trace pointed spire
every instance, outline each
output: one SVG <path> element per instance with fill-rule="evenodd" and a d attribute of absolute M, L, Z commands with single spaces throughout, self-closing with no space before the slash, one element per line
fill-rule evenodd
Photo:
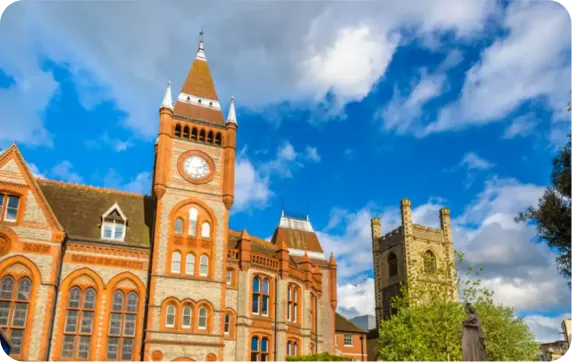
<path fill-rule="evenodd" d="M 226 123 L 232 123 L 237 124 L 236 113 L 235 111 L 234 98 L 232 95 L 231 98 L 228 115 Z"/>
<path fill-rule="evenodd" d="M 201 27 L 201 31 L 199 34 L 199 43 L 196 59 L 200 59 L 206 61 L 206 57 L 204 51 L 203 35 L 203 31 Z"/>
<path fill-rule="evenodd" d="M 331 266 L 335 266 L 336 264 L 333 252 L 332 251 L 329 261 L 329 265 Z"/>
<path fill-rule="evenodd" d="M 171 110 L 173 110 L 173 105 L 171 93 L 171 81 L 169 81 L 168 84 L 167 89 L 164 96 L 161 106 L 161 108 L 167 108 Z"/>
<path fill-rule="evenodd" d="M 241 239 L 249 240 L 250 238 L 250 236 L 247 231 L 246 228 L 244 228 L 240 236 Z"/>
<path fill-rule="evenodd" d="M 284 243 L 284 239 L 280 239 L 278 243 L 277 244 L 278 250 L 288 250 L 288 248 L 285 242 Z"/>

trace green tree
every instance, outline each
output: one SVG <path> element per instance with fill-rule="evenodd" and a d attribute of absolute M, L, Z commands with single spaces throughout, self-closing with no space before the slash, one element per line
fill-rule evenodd
<path fill-rule="evenodd" d="M 558 155 L 553 161 L 553 170 L 551 176 L 551 186 L 548 187 L 539 201 L 538 207 L 530 206 L 526 211 L 519 214 L 515 220 L 520 221 L 531 222 L 536 225 L 538 238 L 546 242 L 548 246 L 556 250 L 559 254 L 556 259 L 558 267 L 561 273 L 567 280 L 570 287 L 571 269 L 571 163 L 570 154 L 571 148 L 570 135 L 568 135 L 568 141 L 566 145 L 560 149 Z"/>
<path fill-rule="evenodd" d="M 392 306 L 398 311 L 390 318 L 382 321 L 379 331 L 379 355 L 382 360 L 393 361 L 462 361 L 461 339 L 462 321 L 465 317 L 464 307 L 462 303 L 457 302 L 457 289 L 461 294 L 461 301 L 473 303 L 481 319 L 487 352 L 489 360 L 504 361 L 523 361 L 538 360 L 540 349 L 532 333 L 522 319 L 514 317 L 514 309 L 494 303 L 492 292 L 481 285 L 481 280 L 472 278 L 473 273 L 478 277 L 481 271 L 475 271 L 469 266 L 461 279 L 455 279 L 454 266 L 441 266 L 434 275 L 414 274 L 407 282 L 407 289 L 403 284 L 400 296 L 392 298 Z M 457 253 L 457 265 L 463 261 L 463 254 Z"/>
<path fill-rule="evenodd" d="M 306 355 L 302 356 L 288 356 L 286 357 L 286 361 L 352 361 L 350 360 L 352 359 L 341 356 L 335 355 L 333 355 L 329 353 L 325 352 L 323 353 Z"/>

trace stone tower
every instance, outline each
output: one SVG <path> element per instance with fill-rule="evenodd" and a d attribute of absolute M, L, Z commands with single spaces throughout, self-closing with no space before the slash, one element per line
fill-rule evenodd
<path fill-rule="evenodd" d="M 409 277 L 417 273 L 430 274 L 436 273 L 437 269 L 446 265 L 454 266 L 454 254 L 451 230 L 450 211 L 446 208 L 440 209 L 440 228 L 436 229 L 412 223 L 411 201 L 404 198 L 401 202 L 401 215 L 402 225 L 390 232 L 382 236 L 380 218 L 372 218 L 371 223 L 375 286 L 376 310 L 376 322 L 378 326 L 382 319 L 389 317 L 393 312 L 390 303 L 392 297 L 400 294 L 400 283 L 406 282 Z M 450 283 L 455 283 L 455 275 L 451 275 Z M 456 289 L 452 299 L 457 299 Z"/>
<path fill-rule="evenodd" d="M 229 212 L 234 198 L 234 176 L 237 121 L 232 98 L 226 122 L 223 116 L 205 54 L 201 35 L 197 54 L 175 103 L 172 102 L 170 82 L 160 109 L 160 122 L 158 139 L 156 143 L 153 192 L 157 201 L 154 225 L 154 243 L 152 251 L 152 267 L 150 277 L 147 328 L 145 344 L 145 355 L 150 356 L 156 351 L 171 351 L 174 356 L 195 355 L 206 361 L 214 358 L 207 351 L 217 350 L 216 355 L 223 356 L 223 338 L 227 260 L 227 240 Z M 186 305 L 191 312 L 186 316 Z"/>

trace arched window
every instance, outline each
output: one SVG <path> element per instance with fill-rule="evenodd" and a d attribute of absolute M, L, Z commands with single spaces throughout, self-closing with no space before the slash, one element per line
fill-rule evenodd
<path fill-rule="evenodd" d="M 209 131 L 207 138 L 207 143 L 212 144 L 213 142 L 213 138 L 214 136 L 212 131 Z"/>
<path fill-rule="evenodd" d="M 174 305 L 170 304 L 169 306 L 168 304 L 166 311 L 165 326 L 168 327 L 174 327 L 175 323 L 175 319 L 176 309 Z"/>
<path fill-rule="evenodd" d="M 186 257 L 185 273 L 188 275 L 194 275 L 195 271 L 195 256 L 193 253 L 189 253 Z"/>
<path fill-rule="evenodd" d="M 287 316 L 287 320 L 292 322 L 297 323 L 298 319 L 298 306 L 299 302 L 298 295 L 298 288 L 294 285 L 290 285 L 288 288 L 288 301 Z"/>
<path fill-rule="evenodd" d="M 187 126 L 185 126 L 183 132 L 183 138 L 188 139 L 189 137 L 189 127 Z"/>
<path fill-rule="evenodd" d="M 295 356 L 298 355 L 298 344 L 296 340 L 289 340 L 287 344 L 287 355 L 291 356 Z"/>
<path fill-rule="evenodd" d="M 20 355 L 29 307 L 29 303 L 31 290 L 31 281 L 27 278 L 21 278 L 16 284 L 13 276 L 6 276 L 1 280 L 0 299 L 0 326 L 9 336 L 13 344 L 11 351 L 11 355 Z"/>
<path fill-rule="evenodd" d="M 197 128 L 193 128 L 192 130 L 191 139 L 192 140 L 196 141 L 197 139 L 197 137 L 198 133 Z"/>
<path fill-rule="evenodd" d="M 222 142 L 222 140 L 221 133 L 217 133 L 215 139 L 215 145 L 221 146 Z"/>
<path fill-rule="evenodd" d="M 188 234 L 191 236 L 195 237 L 197 234 L 197 227 L 198 213 L 197 209 L 193 208 L 192 207 L 189 211 L 189 225 Z"/>
<path fill-rule="evenodd" d="M 174 232 L 176 235 L 180 235 L 184 232 L 183 231 L 184 222 L 182 218 L 177 218 L 175 221 L 175 228 Z"/>
<path fill-rule="evenodd" d="M 208 256 L 205 254 L 203 254 L 200 258 L 200 268 L 199 275 L 202 276 L 207 276 L 208 274 Z"/>
<path fill-rule="evenodd" d="M 230 313 L 226 313 L 225 315 L 224 328 L 224 332 L 227 336 L 228 335 L 230 334 L 231 322 L 231 317 Z"/>
<path fill-rule="evenodd" d="M 199 307 L 198 320 L 198 329 L 202 329 L 203 330 L 207 328 L 207 310 L 205 307 L 201 307 L 200 309 Z"/>
<path fill-rule="evenodd" d="M 175 128 L 175 137 L 180 137 L 181 135 L 181 127 L 178 123 Z"/>
<path fill-rule="evenodd" d="M 388 261 L 389 277 L 397 276 L 398 272 L 397 258 L 396 255 L 394 253 L 390 253 L 388 257 Z"/>
<path fill-rule="evenodd" d="M 181 261 L 181 253 L 177 251 L 174 251 L 172 255 L 171 268 L 171 272 L 174 273 L 180 273 Z"/>
<path fill-rule="evenodd" d="M 183 309 L 182 322 L 182 328 L 186 329 L 190 329 L 192 324 L 192 308 L 190 305 L 186 305 Z"/>
<path fill-rule="evenodd" d="M 258 276 L 253 279 L 252 292 L 252 314 L 260 314 L 264 316 L 269 316 L 270 292 L 270 284 L 269 280 L 265 278 L 261 280 Z"/>
<path fill-rule="evenodd" d="M 203 129 L 202 128 L 199 134 L 199 141 L 201 142 L 205 142 L 205 130 Z"/>
<path fill-rule="evenodd" d="M 118 290 L 113 293 L 112 300 L 111 314 L 109 324 L 107 351 L 107 360 L 133 360 L 133 355 L 134 341 L 139 298 L 137 292 L 128 292 L 125 304 L 124 299 L 124 293 Z"/>
<path fill-rule="evenodd" d="M 203 222 L 201 228 L 201 237 L 204 238 L 210 238 L 210 224 L 207 222 Z"/>
<path fill-rule="evenodd" d="M 429 250 L 428 250 L 424 253 L 423 257 L 424 267 L 424 272 L 428 274 L 435 274 L 436 272 L 436 259 L 434 254 Z"/>
<path fill-rule="evenodd" d="M 269 308 L 270 290 L 269 281 L 268 279 L 264 279 L 263 283 L 262 292 L 262 299 L 261 314 L 265 316 L 268 316 L 269 312 Z"/>
<path fill-rule="evenodd" d="M 66 315 L 64 331 L 62 352 L 61 357 L 66 358 L 85 360 L 90 359 L 89 356 L 96 300 L 96 291 L 92 288 L 88 288 L 83 292 L 77 285 L 70 289 L 66 311 Z"/>
<path fill-rule="evenodd" d="M 269 341 L 267 337 L 253 336 L 251 340 L 251 361 L 269 361 Z"/>

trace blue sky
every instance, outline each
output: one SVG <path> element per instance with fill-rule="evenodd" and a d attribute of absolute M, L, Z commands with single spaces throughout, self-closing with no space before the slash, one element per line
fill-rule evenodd
<path fill-rule="evenodd" d="M 373 312 L 373 291 L 369 219 L 381 215 L 385 232 L 399 225 L 399 199 L 411 198 L 416 222 L 436 227 L 439 207 L 451 208 L 456 248 L 466 252 L 468 261 L 485 267 L 484 283 L 496 292 L 498 301 L 515 307 L 542 341 L 558 339 L 559 321 L 570 314 L 570 291 L 554 267 L 554 253 L 534 241 L 534 228 L 511 221 L 516 213 L 535 203 L 548 183 L 552 158 L 570 130 L 570 116 L 565 111 L 570 95 L 570 17 L 564 8 L 553 2 L 438 2 L 289 3 L 163 2 L 18 2 L 8 7 L 0 22 L 0 109 L 3 115 L 0 149 L 16 141 L 37 176 L 149 194 L 153 149 L 158 123 L 158 108 L 169 79 L 177 94 L 195 55 L 200 26 L 205 28 L 205 51 L 225 115 L 231 95 L 235 95 L 239 128 L 235 203 L 230 226 L 267 239 L 278 222 L 283 198 L 286 209 L 305 213 L 306 206 L 326 252 L 335 252 L 340 269 L 339 288 L 340 311 L 349 316 Z"/>

